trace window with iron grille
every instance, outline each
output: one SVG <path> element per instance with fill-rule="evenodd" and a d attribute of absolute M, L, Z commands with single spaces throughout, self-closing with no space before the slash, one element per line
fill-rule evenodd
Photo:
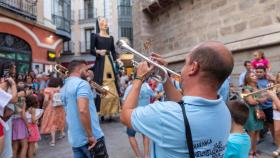
<path fill-rule="evenodd" d="M 129 42 L 133 43 L 133 37 L 132 39 L 133 31 L 131 27 L 121 27 L 121 37 L 126 37 L 131 41 Z"/>
<path fill-rule="evenodd" d="M 86 29 L 85 30 L 85 43 L 81 45 L 85 45 L 82 47 L 84 47 L 84 51 L 87 52 L 91 51 L 90 50 L 90 37 L 92 32 L 93 34 L 94 28 L 88 28 Z"/>

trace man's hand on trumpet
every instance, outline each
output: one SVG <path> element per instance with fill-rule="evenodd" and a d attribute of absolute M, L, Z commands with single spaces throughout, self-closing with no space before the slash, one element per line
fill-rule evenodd
<path fill-rule="evenodd" d="M 165 66 L 169 65 L 168 64 L 161 56 L 160 54 L 153 52 L 151 54 L 151 59 L 157 62 L 158 62 L 158 64 Z"/>
<path fill-rule="evenodd" d="M 140 62 L 137 68 L 136 75 L 136 79 L 137 77 L 143 81 L 147 79 L 149 76 L 151 72 L 151 70 L 155 67 L 152 65 L 149 66 L 147 62 L 145 61 L 141 62 Z"/>
<path fill-rule="evenodd" d="M 175 101 L 177 102 L 181 100 L 182 96 L 182 92 L 177 90 L 174 86 L 170 78 L 169 78 L 166 80 L 168 81 L 163 84 L 163 85 L 166 96 L 168 100 Z M 164 59 L 163 58 L 160 54 L 156 53 L 152 53 L 151 55 L 151 59 L 157 62 L 157 63 L 166 67 L 168 64 L 168 62 Z M 162 76 L 163 76 L 163 74 L 159 74 Z"/>

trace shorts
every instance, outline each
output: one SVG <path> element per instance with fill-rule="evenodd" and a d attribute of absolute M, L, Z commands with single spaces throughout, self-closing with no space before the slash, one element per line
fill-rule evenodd
<path fill-rule="evenodd" d="M 127 128 L 127 131 L 126 132 L 129 137 L 135 137 L 136 133 L 136 131 L 135 130 L 131 128 Z"/>
<path fill-rule="evenodd" d="M 272 108 L 263 109 L 264 114 L 265 112 L 266 121 L 267 123 L 271 123 L 272 125 L 273 121 L 273 108 L 271 107 Z"/>
<path fill-rule="evenodd" d="M 280 121 L 280 111 L 274 110 L 273 111 L 273 119 L 279 121 Z"/>

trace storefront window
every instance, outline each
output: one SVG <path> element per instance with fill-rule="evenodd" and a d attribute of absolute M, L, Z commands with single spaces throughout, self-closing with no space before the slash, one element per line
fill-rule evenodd
<path fill-rule="evenodd" d="M 4 33 L 0 33 L 0 62 L 1 64 L 10 61 L 16 64 L 18 74 L 24 74 L 31 70 L 30 66 L 32 61 L 32 56 L 31 58 L 32 53 L 31 49 L 28 43 L 25 41 L 24 40 L 12 35 Z"/>

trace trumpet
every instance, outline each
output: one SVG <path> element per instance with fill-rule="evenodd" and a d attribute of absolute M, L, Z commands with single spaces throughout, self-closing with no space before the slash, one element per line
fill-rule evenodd
<path fill-rule="evenodd" d="M 95 89 L 96 89 L 97 92 L 103 96 L 107 96 L 109 93 L 113 95 L 114 96 L 116 95 L 114 94 L 113 93 L 109 91 L 109 87 L 103 86 L 105 87 L 100 86 L 100 85 L 93 81 L 90 81 L 90 85 Z M 63 66 L 59 64 L 56 64 L 54 67 L 55 71 L 62 75 L 67 76 L 68 78 L 69 73 L 68 69 Z"/>
<path fill-rule="evenodd" d="M 69 73 L 68 69 L 63 66 L 59 64 L 55 64 L 54 68 L 55 70 L 55 71 L 64 76 L 68 76 L 69 74 Z"/>
<path fill-rule="evenodd" d="M 161 77 L 159 78 L 158 76 L 154 76 L 154 78 L 158 78 L 158 81 L 164 83 L 165 83 L 168 77 L 168 72 L 175 75 L 180 77 L 181 75 L 161 65 L 147 57 L 143 55 L 139 52 L 138 52 L 132 48 L 123 40 L 118 40 L 117 45 L 119 48 L 124 49 L 140 57 L 144 60 L 148 62 L 150 64 L 156 67 L 164 73 L 164 77 L 159 76 Z M 135 61 L 134 62 L 135 64 Z"/>
<path fill-rule="evenodd" d="M 109 87 L 107 86 L 101 86 L 95 82 L 94 81 L 90 81 L 90 85 L 95 89 L 96 89 L 97 92 L 103 96 L 107 96 L 109 93 L 114 96 L 117 96 L 115 94 L 110 91 L 109 92 Z"/>
<path fill-rule="evenodd" d="M 266 91 L 277 87 L 280 87 L 280 84 L 277 84 L 272 86 L 259 90 L 254 92 L 248 93 L 244 94 L 246 93 L 242 93 L 241 92 L 240 97 L 243 99 L 252 95 L 258 94 Z"/>
<path fill-rule="evenodd" d="M 156 75 L 154 72 L 151 77 L 153 79 L 157 82 L 162 82 L 162 77 L 160 75 Z M 133 67 L 137 68 L 139 64 L 140 63 L 134 60 L 132 60 L 132 63 Z"/>

